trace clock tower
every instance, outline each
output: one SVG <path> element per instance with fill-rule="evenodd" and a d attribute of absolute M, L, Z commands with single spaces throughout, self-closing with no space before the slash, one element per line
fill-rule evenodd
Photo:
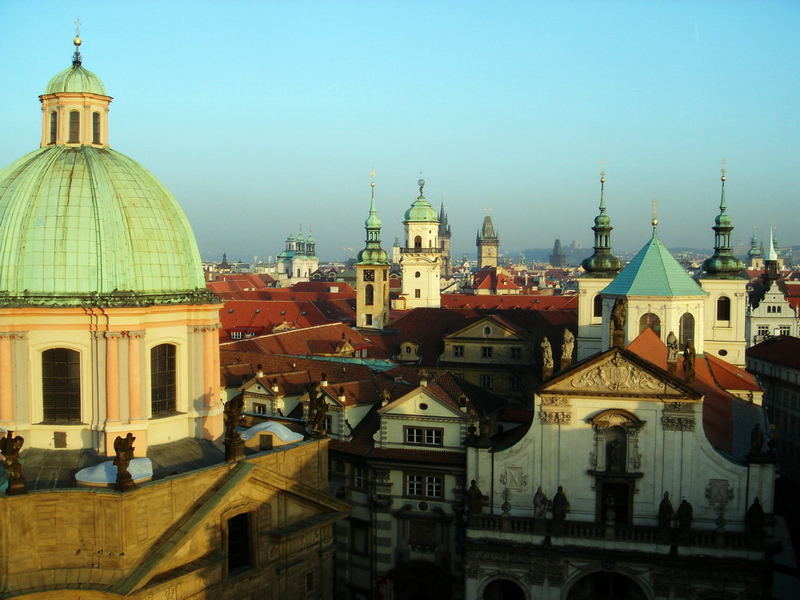
<path fill-rule="evenodd" d="M 426 199 L 423 193 L 425 181 L 421 178 L 418 182 L 420 192 L 417 199 L 406 212 L 404 222 L 406 237 L 406 246 L 401 249 L 402 293 L 405 303 L 405 308 L 432 307 L 440 307 L 441 250 L 438 237 L 439 221 L 437 213 Z"/>

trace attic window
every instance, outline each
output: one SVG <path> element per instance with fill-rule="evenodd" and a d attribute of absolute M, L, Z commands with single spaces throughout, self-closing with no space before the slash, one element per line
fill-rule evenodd
<path fill-rule="evenodd" d="M 483 331 L 485 335 L 490 335 L 492 331 L 491 328 L 492 327 L 487 326 L 485 327 L 484 327 Z"/>
<path fill-rule="evenodd" d="M 420 403 L 419 408 L 421 410 L 427 410 L 428 406 L 426 403 Z"/>

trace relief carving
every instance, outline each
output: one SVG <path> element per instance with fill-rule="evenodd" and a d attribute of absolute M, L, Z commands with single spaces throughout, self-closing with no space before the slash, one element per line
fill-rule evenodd
<path fill-rule="evenodd" d="M 508 489 L 517 490 L 522 490 L 527 487 L 528 477 L 521 467 L 513 466 L 507 466 L 505 471 L 500 475 L 499 479 L 500 483 L 507 487 Z"/>
<path fill-rule="evenodd" d="M 546 424 L 571 424 L 571 412 L 565 411 L 549 411 L 541 410 L 539 415 L 541 423 Z"/>
<path fill-rule="evenodd" d="M 587 390 L 595 390 L 604 392 L 611 391 L 631 390 L 648 391 L 663 391 L 664 385 L 660 380 L 629 363 L 619 354 L 615 354 L 613 358 L 572 379 L 570 383 L 571 387 Z"/>
<path fill-rule="evenodd" d="M 665 430 L 678 431 L 693 431 L 695 428 L 695 417 L 692 415 L 676 415 L 663 415 L 661 419 L 662 428 Z"/>

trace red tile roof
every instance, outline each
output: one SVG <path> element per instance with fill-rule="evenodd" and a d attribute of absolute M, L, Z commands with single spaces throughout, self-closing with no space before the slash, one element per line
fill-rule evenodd
<path fill-rule="evenodd" d="M 767 361 L 779 365 L 795 369 L 800 369 L 800 338 L 788 336 L 778 336 L 766 340 L 748 349 L 746 352 L 747 357 Z"/>
<path fill-rule="evenodd" d="M 458 294 L 441 294 L 441 308 L 456 309 L 523 309 L 540 311 L 555 310 L 573 310 L 577 311 L 578 303 L 577 295 L 556 296 L 539 294 L 531 295 L 514 294 L 510 295 L 486 295 Z"/>
<path fill-rule="evenodd" d="M 309 356 L 314 355 L 330 355 L 337 354 L 343 343 L 348 342 L 357 351 L 368 350 L 373 346 L 372 342 L 361 333 L 342 323 L 331 323 L 302 329 L 264 335 L 243 340 L 220 343 L 221 349 L 245 352 L 256 352 L 270 354 L 283 354 Z"/>
<path fill-rule="evenodd" d="M 747 405 L 751 407 L 760 408 L 738 398 L 732 391 L 757 391 L 761 389 L 751 374 L 714 356 L 708 355 L 697 355 L 695 362 L 695 379 L 691 382 L 685 382 L 684 360 L 682 354 L 678 357 L 675 376 L 691 388 L 704 395 L 703 408 L 703 426 L 707 437 L 714 446 L 729 452 L 733 449 L 735 429 L 733 419 L 735 405 Z M 627 349 L 663 370 L 667 370 L 667 345 L 649 327 L 628 345 Z"/>
<path fill-rule="evenodd" d="M 220 334 L 221 341 L 229 341 L 231 332 L 238 332 L 244 335 L 260 335 L 270 333 L 277 327 L 300 329 L 332 322 L 312 302 L 288 301 L 227 300 L 220 310 L 221 329 Z"/>

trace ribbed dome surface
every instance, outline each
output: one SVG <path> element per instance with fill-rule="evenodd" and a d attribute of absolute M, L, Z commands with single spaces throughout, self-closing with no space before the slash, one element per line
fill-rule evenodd
<path fill-rule="evenodd" d="M 200 300 L 206 293 L 199 253 L 188 221 L 174 198 L 155 177 L 133 160 L 111 149 L 86 146 L 72 147 L 59 145 L 42 148 L 27 155 L 0 171 L 0 304 L 18 303 L 38 305 L 73 305 L 111 302 L 119 305 L 188 302 Z"/>
<path fill-rule="evenodd" d="M 411 206 L 405 213 L 405 221 L 416 222 L 438 222 L 438 214 L 429 203 L 424 196 L 419 196 Z"/>
<path fill-rule="evenodd" d="M 97 75 L 78 64 L 70 67 L 55 75 L 49 82 L 45 90 L 44 94 L 51 94 L 64 92 L 81 93 L 81 92 L 102 95 L 107 95 L 105 88 L 103 83 Z"/>

